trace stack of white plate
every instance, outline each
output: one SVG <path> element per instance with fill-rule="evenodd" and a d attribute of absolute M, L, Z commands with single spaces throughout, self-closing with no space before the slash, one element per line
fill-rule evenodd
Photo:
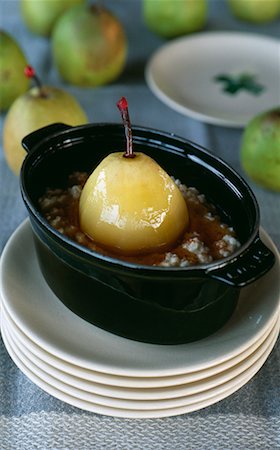
<path fill-rule="evenodd" d="M 166 417 L 198 410 L 226 398 L 249 381 L 265 362 L 273 348 L 279 333 L 280 323 L 279 313 L 280 269 L 279 256 L 275 247 L 264 232 L 263 239 L 276 255 L 276 263 L 271 271 L 255 283 L 243 289 L 237 309 L 226 325 L 208 338 L 192 343 L 177 345 L 157 345 L 141 343 L 113 335 L 88 323 L 68 310 L 49 289 L 42 276 L 36 258 L 29 221 L 25 221 L 10 238 L 1 258 L 1 327 L 3 339 L 10 356 L 26 376 L 45 391 L 57 398 L 85 410 L 112 416 L 136 418 Z"/>

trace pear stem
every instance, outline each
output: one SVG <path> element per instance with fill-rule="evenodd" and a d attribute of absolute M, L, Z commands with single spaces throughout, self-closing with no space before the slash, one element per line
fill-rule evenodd
<path fill-rule="evenodd" d="M 41 97 L 47 97 L 47 95 L 42 84 L 33 67 L 29 65 L 25 67 L 24 72 L 24 73 L 27 78 L 32 78 L 35 83 L 35 84 L 39 91 Z"/>
<path fill-rule="evenodd" d="M 121 113 L 122 120 L 124 125 L 126 138 L 126 151 L 123 155 L 124 157 L 129 158 L 133 158 L 136 156 L 133 151 L 132 142 L 132 135 L 131 124 L 128 109 L 128 103 L 125 97 L 123 97 L 117 102 L 117 106 Z"/>

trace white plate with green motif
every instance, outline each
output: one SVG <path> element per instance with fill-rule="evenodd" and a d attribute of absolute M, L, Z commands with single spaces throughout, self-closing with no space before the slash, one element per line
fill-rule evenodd
<path fill-rule="evenodd" d="M 183 114 L 208 123 L 225 126 L 236 127 L 244 127 L 252 117 L 261 112 L 272 108 L 280 104 L 280 41 L 269 37 L 245 33 L 231 32 L 208 32 L 181 38 L 172 41 L 160 48 L 151 58 L 147 65 L 145 73 L 147 84 L 155 95 L 168 106 Z"/>

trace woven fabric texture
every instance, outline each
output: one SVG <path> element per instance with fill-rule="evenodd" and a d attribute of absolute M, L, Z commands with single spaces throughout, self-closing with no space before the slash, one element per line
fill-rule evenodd
<path fill-rule="evenodd" d="M 249 383 L 228 398 L 203 410 L 180 416 L 161 419 L 122 419 L 98 415 L 80 410 L 50 396 L 35 385 L 18 369 L 9 356 L 0 337 L 0 450 L 31 450 L 35 449 L 92 450 L 172 449 L 177 450 L 280 450 L 280 344 L 279 340 L 265 364 Z M 119 115 L 114 103 L 123 95 L 127 96 L 131 107 L 130 112 L 133 123 L 172 132 L 208 148 L 216 155 L 223 158 L 244 176 L 240 165 L 239 152 L 242 130 L 207 125 L 174 112 L 155 98 L 146 85 L 144 79 L 144 68 L 148 59 L 159 46 L 163 45 L 166 41 L 148 31 L 142 19 L 140 0 L 114 0 L 104 2 L 120 19 L 124 25 L 130 43 L 127 67 L 122 76 L 110 85 L 94 89 L 82 89 L 62 83 L 53 64 L 50 41 L 33 35 L 27 30 L 21 18 L 18 0 L 0 0 L 0 27 L 14 35 L 20 43 L 31 63 L 46 84 L 63 87 L 77 98 L 87 113 L 91 122 L 119 122 Z M 11 234 L 27 215 L 20 194 L 17 179 L 6 166 L 3 150 L 0 146 L 0 253 Z M 210 0 L 209 5 L 207 31 L 224 30 L 247 31 L 268 36 L 279 36 L 279 21 L 262 26 L 239 22 L 231 16 L 224 0 Z M 265 190 L 248 180 L 260 204 L 261 224 L 280 248 L 280 195 Z M 4 113 L 0 118 L 1 133 L 5 117 Z"/>

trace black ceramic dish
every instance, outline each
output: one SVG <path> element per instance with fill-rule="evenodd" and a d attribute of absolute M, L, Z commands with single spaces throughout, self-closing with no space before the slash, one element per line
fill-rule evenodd
<path fill-rule="evenodd" d="M 108 124 L 88 125 L 74 128 L 61 124 L 53 124 L 24 137 L 23 144 L 28 153 L 21 170 L 21 187 L 22 195 L 30 217 L 39 261 L 42 272 L 51 289 L 66 306 L 86 320 L 113 333 L 144 342 L 170 344 L 187 342 L 203 338 L 214 332 L 224 324 L 232 314 L 236 306 L 241 288 L 254 281 L 269 270 L 274 262 L 274 254 L 264 246 L 259 237 L 259 211 L 254 195 L 241 177 L 222 161 L 195 144 L 170 134 L 139 127 L 133 127 L 133 142 L 135 151 L 141 151 L 153 157 L 170 174 L 190 186 L 194 186 L 216 206 L 223 220 L 233 226 L 242 245 L 232 256 L 210 264 L 183 268 L 150 267 L 128 263 L 93 252 L 75 243 L 52 228 L 38 211 L 38 199 L 48 187 L 61 187 L 65 185 L 68 175 L 75 170 L 90 172 L 108 153 L 125 150 L 125 137 L 122 125 Z"/>

